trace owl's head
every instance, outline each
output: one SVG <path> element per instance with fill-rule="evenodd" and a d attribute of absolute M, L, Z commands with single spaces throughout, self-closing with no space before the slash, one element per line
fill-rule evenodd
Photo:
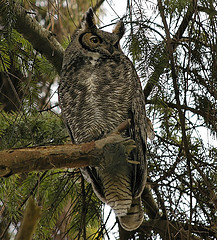
<path fill-rule="evenodd" d="M 83 27 L 82 29 L 78 31 L 77 39 L 80 45 L 80 47 L 88 51 L 92 52 L 96 52 L 108 57 L 108 56 L 111 57 L 116 55 L 122 53 L 119 42 L 120 42 L 120 40 L 124 34 L 125 30 L 123 22 L 121 21 L 118 22 L 112 32 L 112 33 L 100 30 L 95 24 L 93 11 L 91 7 L 87 12 L 84 19 L 83 23 Z"/>

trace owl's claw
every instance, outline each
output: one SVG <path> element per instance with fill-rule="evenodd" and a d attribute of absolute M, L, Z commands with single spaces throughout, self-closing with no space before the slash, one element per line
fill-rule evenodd
<path fill-rule="evenodd" d="M 123 143 L 123 144 L 125 148 L 125 153 L 128 157 L 129 156 L 131 152 L 135 149 L 136 149 L 135 141 L 129 138 L 130 139 L 126 139 Z M 138 161 L 136 161 L 128 159 L 127 162 L 133 164 L 140 164 L 140 162 Z"/>
<path fill-rule="evenodd" d="M 140 164 L 140 162 L 139 161 L 129 160 L 128 159 L 128 163 L 135 164 Z"/>
<path fill-rule="evenodd" d="M 136 148 L 135 141 L 129 138 L 130 139 L 125 139 L 127 140 L 123 141 L 123 144 L 125 148 L 125 153 L 128 155 Z"/>

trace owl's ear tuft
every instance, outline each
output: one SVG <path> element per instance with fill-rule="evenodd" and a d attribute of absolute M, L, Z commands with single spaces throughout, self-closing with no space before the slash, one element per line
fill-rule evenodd
<path fill-rule="evenodd" d="M 124 24 L 122 20 L 120 20 L 116 25 L 112 32 L 118 35 L 120 39 L 122 38 L 125 32 L 125 29 Z"/>
<path fill-rule="evenodd" d="M 96 27 L 95 22 L 94 13 L 92 8 L 90 7 L 86 13 L 84 20 L 84 27 L 87 29 L 94 28 Z"/>

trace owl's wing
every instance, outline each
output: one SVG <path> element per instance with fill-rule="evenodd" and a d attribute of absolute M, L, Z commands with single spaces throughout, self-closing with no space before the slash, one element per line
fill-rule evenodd
<path fill-rule="evenodd" d="M 135 140 L 136 146 L 136 151 L 132 154 L 134 154 L 134 161 L 140 162 L 138 163 L 140 164 L 135 164 L 132 179 L 133 180 L 132 184 L 132 188 L 134 197 L 140 196 L 144 188 L 146 182 L 147 176 L 147 164 L 146 160 L 147 138 L 147 134 L 145 126 L 146 126 L 145 100 L 144 96 L 139 78 L 133 66 L 132 65 L 133 71 L 134 69 L 133 74 L 134 81 L 135 87 L 134 85 L 135 93 L 132 102 L 132 107 L 130 115 L 131 120 L 130 133 L 130 137 Z"/>
<path fill-rule="evenodd" d="M 81 168 L 82 175 L 84 176 L 85 180 L 92 184 L 93 189 L 97 196 L 102 202 L 106 202 L 106 201 L 102 186 L 103 185 L 97 171 L 95 167 L 84 167 L 86 168 Z"/>

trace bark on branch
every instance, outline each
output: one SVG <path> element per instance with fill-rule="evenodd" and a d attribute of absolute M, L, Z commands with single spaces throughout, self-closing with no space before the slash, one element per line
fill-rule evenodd
<path fill-rule="evenodd" d="M 13 174 L 25 172 L 37 171 L 58 168 L 70 168 L 90 166 L 94 166 L 98 164 L 99 159 L 103 159 L 103 149 L 106 144 L 114 143 L 119 144 L 124 144 L 127 150 L 132 151 L 133 140 L 124 138 L 119 134 L 126 129 L 129 124 L 129 120 L 127 120 L 121 124 L 110 134 L 105 138 L 99 140 L 86 143 L 78 145 L 69 144 L 53 146 L 47 146 L 35 147 L 19 149 L 13 149 L 0 151 L 0 176 L 4 177 L 9 176 Z"/>

